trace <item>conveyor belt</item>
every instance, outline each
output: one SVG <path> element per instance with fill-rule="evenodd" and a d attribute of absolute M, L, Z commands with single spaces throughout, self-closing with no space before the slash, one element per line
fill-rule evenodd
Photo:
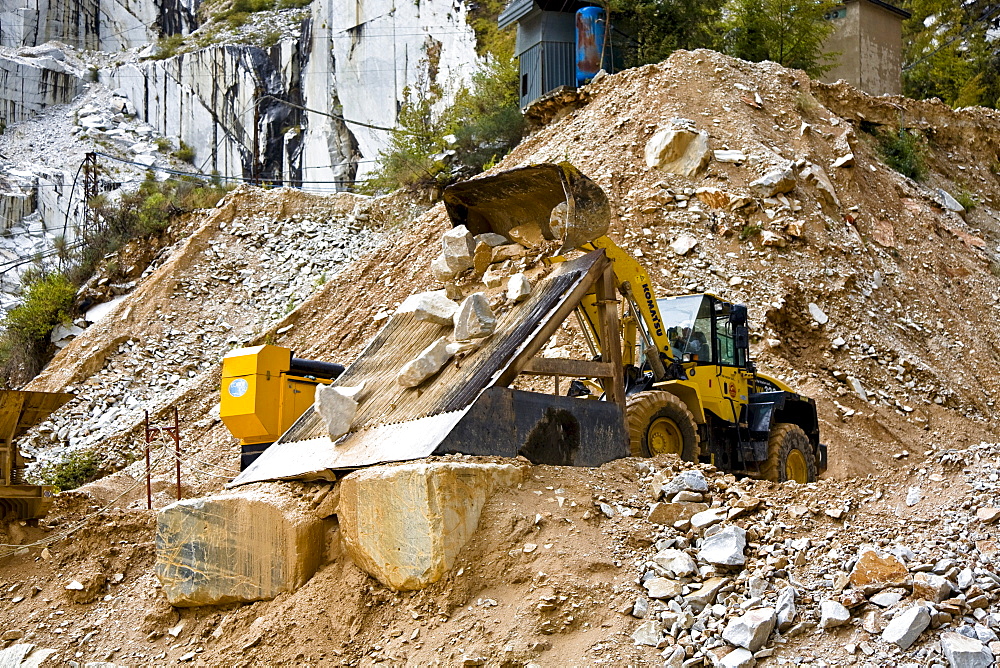
<path fill-rule="evenodd" d="M 521 364 L 533 356 L 551 333 L 551 324 L 561 322 L 593 285 L 608 263 L 601 250 L 569 262 L 559 263 L 550 276 L 535 287 L 530 298 L 498 316 L 497 331 L 478 349 L 459 363 L 451 362 L 438 374 L 417 388 L 403 388 L 395 381 L 401 367 L 438 338 L 448 334 L 451 328 L 415 320 L 412 313 L 396 313 L 335 384 L 346 386 L 367 385 L 351 433 L 332 444 L 320 416 L 310 407 L 283 436 L 230 484 L 235 485 L 278 478 L 325 478 L 324 471 L 426 456 L 473 403 L 489 386 L 509 384 Z"/>

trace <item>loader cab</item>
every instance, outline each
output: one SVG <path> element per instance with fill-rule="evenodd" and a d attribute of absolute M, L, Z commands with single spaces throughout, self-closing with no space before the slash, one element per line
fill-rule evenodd
<path fill-rule="evenodd" d="M 749 366 L 749 331 L 747 325 L 747 312 L 745 306 L 726 302 L 711 294 L 696 294 L 657 299 L 657 303 L 663 323 L 666 327 L 673 357 L 683 362 L 693 362 L 699 365 L 731 366 L 745 368 Z"/>

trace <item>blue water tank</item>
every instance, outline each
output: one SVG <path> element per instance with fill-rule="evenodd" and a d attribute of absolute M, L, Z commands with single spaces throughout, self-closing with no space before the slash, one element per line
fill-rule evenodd
<path fill-rule="evenodd" d="M 605 42 L 607 21 L 605 12 L 602 8 L 590 6 L 579 9 L 576 13 L 576 77 L 577 85 L 581 86 L 589 82 L 605 65 L 607 58 L 605 51 Z"/>

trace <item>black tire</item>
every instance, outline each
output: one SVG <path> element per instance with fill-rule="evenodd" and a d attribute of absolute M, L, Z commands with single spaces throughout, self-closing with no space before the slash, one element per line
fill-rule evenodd
<path fill-rule="evenodd" d="M 764 479 L 776 482 L 782 482 L 798 478 L 796 481 L 801 483 L 817 481 L 817 468 L 814 451 L 804 431 L 798 425 L 787 423 L 777 423 L 772 426 L 768 443 L 768 458 L 762 467 L 761 472 Z"/>
<path fill-rule="evenodd" d="M 671 450 L 663 448 L 664 435 L 671 436 L 667 444 L 676 446 L 677 440 L 681 442 L 680 452 L 674 452 L 687 461 L 697 461 L 700 453 L 699 440 L 696 422 L 692 414 L 685 404 L 677 396 L 665 391 L 645 391 L 629 396 L 626 401 L 626 420 L 629 433 L 631 456 L 650 457 Z"/>

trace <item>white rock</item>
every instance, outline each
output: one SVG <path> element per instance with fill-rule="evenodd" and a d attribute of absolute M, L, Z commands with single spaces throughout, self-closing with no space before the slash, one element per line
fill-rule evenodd
<path fill-rule="evenodd" d="M 644 596 L 638 596 L 632 607 L 631 613 L 633 617 L 640 619 L 645 618 L 649 607 L 649 599 Z"/>
<path fill-rule="evenodd" d="M 714 158 L 717 162 L 738 164 L 746 161 L 747 157 L 743 151 L 739 150 L 715 150 L 713 153 Z"/>
<path fill-rule="evenodd" d="M 76 580 L 74 580 L 65 586 L 65 589 L 73 591 L 81 591 L 85 588 L 83 584 Z"/>
<path fill-rule="evenodd" d="M 829 205 L 839 207 L 840 202 L 833 184 L 823 168 L 818 165 L 811 163 L 807 163 L 806 167 L 800 172 L 800 177 L 808 183 L 815 185 L 822 199 Z"/>
<path fill-rule="evenodd" d="M 424 292 L 415 296 L 413 309 L 414 316 L 417 320 L 431 322 L 439 325 L 448 326 L 453 325 L 453 319 L 459 305 L 448 297 L 445 290 Z"/>
<path fill-rule="evenodd" d="M 943 208 L 949 211 L 960 213 L 964 213 L 966 210 L 950 193 L 940 188 L 935 190 L 936 198 Z"/>
<path fill-rule="evenodd" d="M 693 527 L 700 529 L 708 527 L 726 520 L 730 509 L 727 507 L 721 507 L 719 508 L 714 508 L 698 513 L 691 517 L 690 522 Z"/>
<path fill-rule="evenodd" d="M 746 531 L 740 527 L 730 524 L 704 540 L 698 554 L 699 559 L 712 564 L 727 566 L 742 566 L 745 562 L 744 550 L 746 545 Z"/>
<path fill-rule="evenodd" d="M 457 273 L 474 266 L 475 239 L 464 225 L 459 225 L 448 231 L 442 237 L 444 263 L 453 271 Z"/>
<path fill-rule="evenodd" d="M 531 293 L 532 287 L 525 274 L 519 272 L 513 275 L 508 279 L 506 295 L 509 300 L 516 302 L 520 302 L 528 298 Z"/>
<path fill-rule="evenodd" d="M 664 658 L 663 668 L 682 668 L 686 657 L 684 648 L 678 645 L 674 645 L 674 646 L 665 650 L 661 656 Z"/>
<path fill-rule="evenodd" d="M 914 605 L 897 615 L 886 627 L 881 636 L 884 641 L 894 643 L 904 650 L 908 649 L 920 635 L 930 625 L 930 616 L 925 606 L 921 605 Z"/>
<path fill-rule="evenodd" d="M 825 325 L 829 321 L 829 317 L 825 313 L 816 303 L 809 303 L 807 307 L 810 315 L 814 321 L 821 325 Z"/>
<path fill-rule="evenodd" d="M 923 498 L 920 486 L 912 486 L 908 488 L 905 503 L 909 508 L 915 505 Z"/>
<path fill-rule="evenodd" d="M 398 384 L 404 387 L 415 387 L 437 373 L 451 358 L 448 348 L 448 341 L 446 337 L 441 337 L 425 349 L 413 360 L 404 365 L 397 377 Z"/>
<path fill-rule="evenodd" d="M 901 600 L 903 595 L 898 592 L 881 592 L 870 597 L 869 601 L 873 604 L 883 608 L 888 608 L 894 606 Z"/>
<path fill-rule="evenodd" d="M 670 498 L 684 490 L 703 493 L 708 491 L 708 485 L 703 473 L 698 469 L 684 471 L 667 481 L 662 479 L 662 472 L 653 478 L 654 496 L 658 499 L 664 497 Z"/>
<path fill-rule="evenodd" d="M 865 389 L 859 380 L 853 376 L 849 376 L 847 379 L 848 384 L 858 397 L 865 401 L 868 401 L 868 395 Z"/>
<path fill-rule="evenodd" d="M 647 591 L 650 598 L 657 599 L 662 599 L 673 598 L 682 594 L 682 584 L 678 581 L 661 577 L 652 577 L 642 584 Z"/>
<path fill-rule="evenodd" d="M 659 624 L 655 621 L 650 620 L 642 623 L 633 633 L 631 637 L 636 645 L 645 645 L 654 647 L 660 642 L 661 633 Z"/>
<path fill-rule="evenodd" d="M 434 278 L 440 282 L 448 282 L 452 280 L 458 272 L 452 269 L 445 258 L 444 254 L 439 254 L 431 264 L 431 272 Z"/>
<path fill-rule="evenodd" d="M 751 610 L 731 620 L 727 625 L 722 635 L 723 639 L 733 645 L 755 652 L 763 647 L 775 626 L 776 620 L 775 609 L 770 607 Z"/>
<path fill-rule="evenodd" d="M 751 189 L 760 197 L 772 197 L 775 195 L 789 192 L 795 188 L 796 183 L 794 173 L 790 166 L 771 170 L 762 177 L 748 184 Z"/>
<path fill-rule="evenodd" d="M 336 440 L 348 432 L 355 417 L 359 406 L 357 399 L 364 388 L 364 382 L 360 385 L 351 387 L 343 386 L 325 385 L 321 384 L 317 386 L 314 401 L 314 407 L 316 411 L 323 419 L 331 439 Z"/>
<path fill-rule="evenodd" d="M 678 255 L 683 256 L 692 250 L 698 244 L 698 240 L 692 236 L 687 234 L 683 234 L 670 244 L 671 249 Z"/>
<path fill-rule="evenodd" d="M 978 640 L 963 635 L 958 633 L 949 631 L 942 634 L 940 640 L 942 653 L 948 662 L 950 668 L 988 668 L 993 665 L 994 656 L 988 647 Z"/>
<path fill-rule="evenodd" d="M 455 330 L 454 334 L 456 341 L 461 341 L 486 337 L 492 334 L 496 326 L 496 319 L 484 294 L 480 293 L 474 293 L 465 299 L 455 313 L 453 320 Z"/>
<path fill-rule="evenodd" d="M 475 235 L 474 240 L 475 243 L 485 243 L 492 248 L 509 244 L 512 242 L 502 235 L 490 232 L 477 235 Z"/>
<path fill-rule="evenodd" d="M 694 560 L 686 553 L 680 550 L 668 548 L 660 551 L 653 557 L 653 561 L 660 566 L 678 577 L 686 577 L 696 572 L 697 566 Z"/>
<path fill-rule="evenodd" d="M 819 624 L 819 628 L 824 629 L 828 629 L 843 625 L 849 621 L 851 617 L 850 613 L 847 608 L 837 601 L 829 600 L 824 600 L 820 606 L 821 618 Z"/>
<path fill-rule="evenodd" d="M 836 159 L 835 159 L 832 165 L 835 168 L 852 168 L 855 164 L 855 158 L 853 153 L 848 153 Z"/>
<path fill-rule="evenodd" d="M 743 648 L 737 648 L 723 657 L 720 661 L 714 664 L 720 668 L 752 668 L 757 665 L 753 654 L 750 650 Z"/>
<path fill-rule="evenodd" d="M 797 592 L 793 587 L 787 586 L 782 590 L 777 599 L 776 604 L 776 619 L 778 629 L 784 631 L 791 627 L 794 623 L 796 612 L 795 599 Z"/>
<path fill-rule="evenodd" d="M 645 149 L 645 160 L 648 167 L 660 169 L 667 172 L 689 177 L 695 175 L 707 166 L 712 156 L 709 144 L 709 137 L 707 133 L 680 128 L 666 128 L 657 132 L 647 143 Z"/>

